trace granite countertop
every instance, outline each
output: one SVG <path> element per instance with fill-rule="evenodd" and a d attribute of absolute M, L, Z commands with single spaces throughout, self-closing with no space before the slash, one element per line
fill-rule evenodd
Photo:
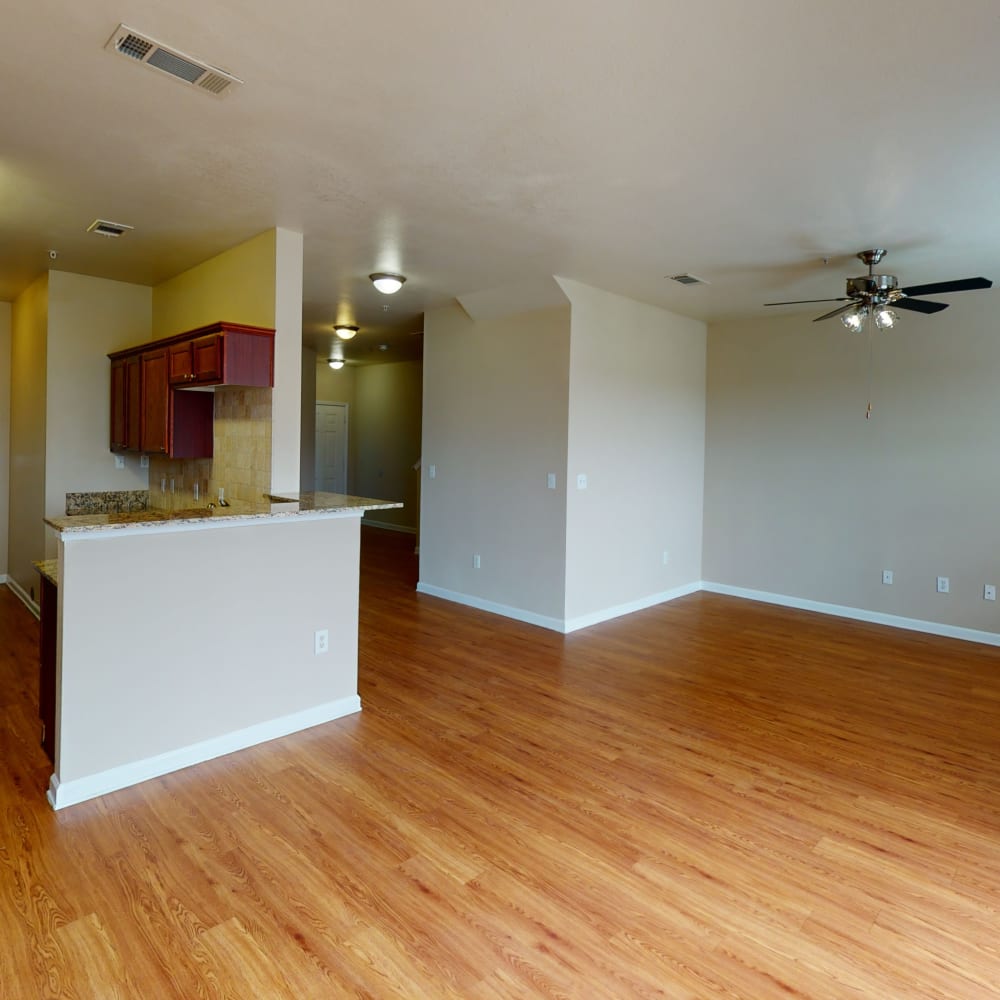
<path fill-rule="evenodd" d="M 38 571 L 41 576 L 50 581 L 54 585 L 58 586 L 58 560 L 53 559 L 51 560 L 37 561 L 33 563 L 34 568 Z"/>
<path fill-rule="evenodd" d="M 201 506 L 175 510 L 150 509 L 132 512 L 72 515 L 45 519 L 45 523 L 61 533 L 91 532 L 154 526 L 173 527 L 208 523 L 237 523 L 255 519 L 289 518 L 303 516 L 332 516 L 357 513 L 360 517 L 367 510 L 395 509 L 403 507 L 403 503 L 341 494 L 319 492 L 267 494 L 258 502 L 231 501 L 228 507 L 208 507 L 207 502 Z"/>

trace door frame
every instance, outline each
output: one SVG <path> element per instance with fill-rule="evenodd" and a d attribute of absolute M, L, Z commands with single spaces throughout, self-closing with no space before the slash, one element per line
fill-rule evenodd
<path fill-rule="evenodd" d="M 316 421 L 314 433 L 314 442 L 313 477 L 314 487 L 318 489 L 319 478 L 317 469 L 320 453 L 320 443 L 319 439 L 321 426 L 319 418 L 320 412 L 319 408 L 335 406 L 343 408 L 344 420 L 344 430 L 343 467 L 342 471 L 345 495 L 348 489 L 349 457 L 349 434 L 350 404 L 346 402 L 330 401 L 316 401 L 315 410 Z"/>

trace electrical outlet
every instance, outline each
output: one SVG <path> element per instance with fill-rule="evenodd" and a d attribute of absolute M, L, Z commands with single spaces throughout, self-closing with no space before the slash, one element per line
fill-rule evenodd
<path fill-rule="evenodd" d="M 429 479 L 436 479 L 436 465 L 432 464 L 428 468 L 428 475 Z"/>
<path fill-rule="evenodd" d="M 936 589 L 938 593 L 946 594 L 950 592 L 950 578 L 943 576 L 938 576 L 937 578 Z"/>
<path fill-rule="evenodd" d="M 662 554 L 662 564 L 665 566 L 669 564 L 670 560 L 670 554 L 669 550 L 665 549 Z"/>
<path fill-rule="evenodd" d="M 477 570 L 481 568 L 481 559 L 480 554 L 476 553 L 473 558 L 473 567 Z"/>
<path fill-rule="evenodd" d="M 125 460 L 124 456 L 115 454 L 114 459 L 116 469 L 125 469 Z"/>
<path fill-rule="evenodd" d="M 882 571 L 882 585 L 892 585 L 894 581 L 894 575 L 892 570 L 886 569 Z"/>
<path fill-rule="evenodd" d="M 996 601 L 996 589 L 995 585 L 986 584 L 984 586 L 983 599 L 987 601 Z"/>
<path fill-rule="evenodd" d="M 319 655 L 328 653 L 329 649 L 329 632 L 326 628 L 315 631 L 314 638 L 314 654 Z"/>
<path fill-rule="evenodd" d="M 577 477 L 577 490 L 586 490 L 588 486 L 588 480 L 586 474 L 579 474 Z"/>
<path fill-rule="evenodd" d="M 142 454 L 140 457 L 140 468 L 149 468 L 149 456 L 146 454 Z"/>
<path fill-rule="evenodd" d="M 547 488 L 551 490 L 556 490 L 556 473 L 547 473 Z"/>

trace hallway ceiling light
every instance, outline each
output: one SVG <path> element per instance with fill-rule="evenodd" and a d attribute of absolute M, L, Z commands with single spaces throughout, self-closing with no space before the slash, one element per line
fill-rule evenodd
<path fill-rule="evenodd" d="M 406 279 L 404 276 L 388 273 L 378 272 L 380 273 L 374 273 L 369 276 L 376 289 L 382 293 L 387 295 L 396 293 L 402 286 Z"/>
<path fill-rule="evenodd" d="M 343 340 L 351 340 L 358 332 L 360 327 L 345 325 L 335 325 L 334 328 L 335 333 Z"/>
<path fill-rule="evenodd" d="M 331 358 L 328 362 L 330 368 L 334 370 L 339 370 L 343 368 L 346 362 L 341 358 Z"/>

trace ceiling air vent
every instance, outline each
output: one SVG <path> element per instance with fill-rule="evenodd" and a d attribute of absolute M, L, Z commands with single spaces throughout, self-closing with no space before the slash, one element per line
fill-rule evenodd
<path fill-rule="evenodd" d="M 670 280 L 677 282 L 683 285 L 705 285 L 709 283 L 706 280 L 687 273 L 682 273 L 680 274 L 670 276 Z"/>
<path fill-rule="evenodd" d="M 169 47 L 121 23 L 104 48 L 163 72 L 181 81 L 217 96 L 223 96 L 235 85 L 243 84 L 242 80 L 226 72 Z"/>
<path fill-rule="evenodd" d="M 124 224 L 117 223 L 106 220 L 97 219 L 87 227 L 87 232 L 89 232 L 106 237 L 117 238 L 127 232 L 132 231 L 134 227 Z"/>

